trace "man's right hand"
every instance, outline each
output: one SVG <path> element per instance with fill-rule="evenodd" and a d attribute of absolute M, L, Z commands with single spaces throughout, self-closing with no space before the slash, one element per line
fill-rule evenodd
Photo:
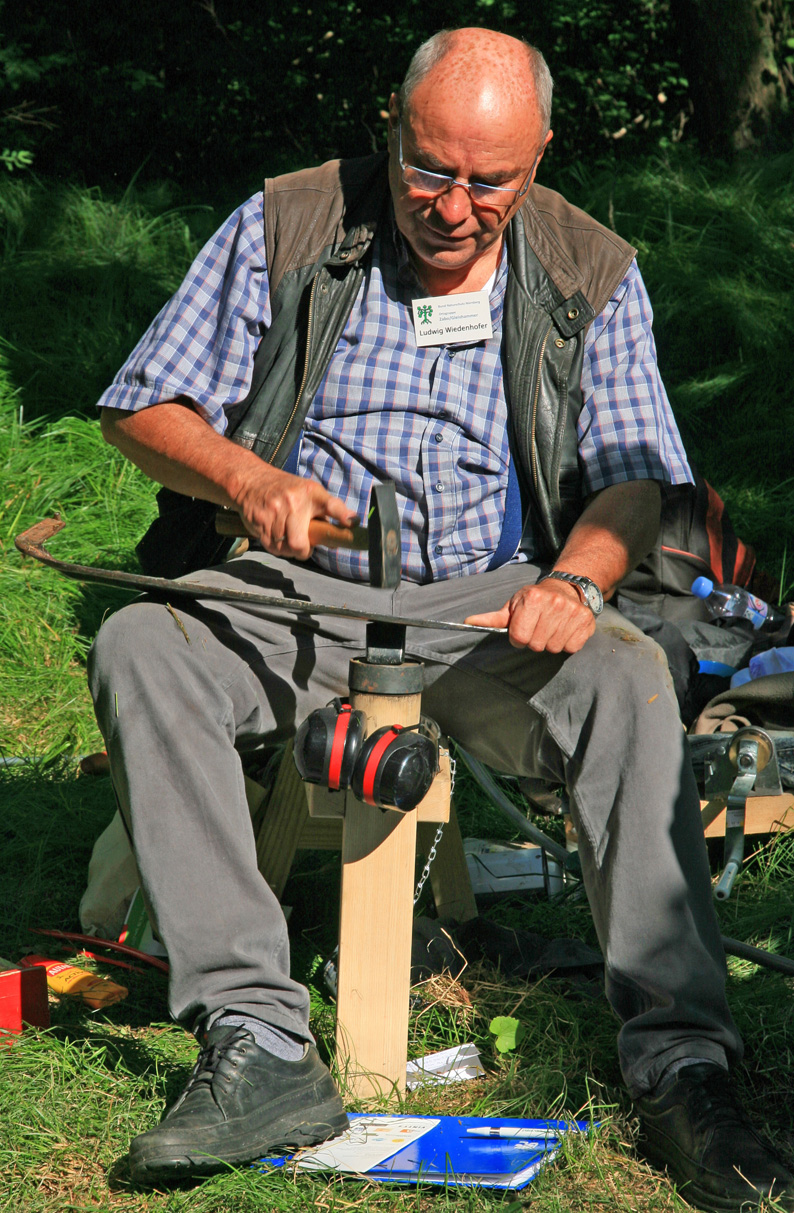
<path fill-rule="evenodd" d="M 329 519 L 347 526 L 357 521 L 355 514 L 338 498 L 329 493 L 319 483 L 287 473 L 267 463 L 251 451 L 216 433 L 187 401 L 170 400 L 132 413 L 104 407 L 100 418 L 104 436 L 154 481 L 184 495 L 197 497 L 238 512 L 248 533 L 258 540 L 267 551 L 286 558 L 308 559 L 312 550 L 307 532 L 312 519 Z"/>
<path fill-rule="evenodd" d="M 268 551 L 279 556 L 307 560 L 312 551 L 308 533 L 310 522 L 315 519 L 329 519 L 347 527 L 358 521 L 357 516 L 338 498 L 330 494 L 318 482 L 287 473 L 260 461 L 261 472 L 247 479 L 234 503 L 247 531 Z"/>

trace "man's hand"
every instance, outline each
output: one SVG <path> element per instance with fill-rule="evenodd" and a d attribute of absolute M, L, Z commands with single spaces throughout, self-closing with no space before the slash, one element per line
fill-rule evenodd
<path fill-rule="evenodd" d="M 331 495 L 317 482 L 284 472 L 260 461 L 261 467 L 252 469 L 255 474 L 245 479 L 234 503 L 248 532 L 258 540 L 266 550 L 276 555 L 304 560 L 308 559 L 312 551 L 308 536 L 309 523 L 314 519 L 331 519 L 347 527 L 357 521 L 357 516 L 338 498 Z"/>
<path fill-rule="evenodd" d="M 507 627 L 510 643 L 515 647 L 554 653 L 576 653 L 595 630 L 595 618 L 589 606 L 585 605 L 577 588 L 571 584 L 554 580 L 546 580 L 539 584 L 522 587 L 500 610 L 468 617 L 464 622 L 481 626 Z"/>

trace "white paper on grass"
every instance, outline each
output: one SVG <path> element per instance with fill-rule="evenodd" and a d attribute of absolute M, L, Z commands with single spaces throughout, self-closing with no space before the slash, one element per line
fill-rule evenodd
<path fill-rule="evenodd" d="M 357 1173 L 365 1173 L 416 1140 L 439 1123 L 438 1118 L 432 1119 L 397 1115 L 384 1117 L 378 1116 L 357 1118 L 345 1133 L 330 1141 L 301 1153 L 295 1162 L 299 1170 L 333 1170 Z"/>
<path fill-rule="evenodd" d="M 406 1069 L 406 1085 L 410 1089 L 429 1084 L 440 1084 L 467 1080 L 482 1076 L 485 1072 L 476 1045 L 470 1042 L 408 1062 Z"/>

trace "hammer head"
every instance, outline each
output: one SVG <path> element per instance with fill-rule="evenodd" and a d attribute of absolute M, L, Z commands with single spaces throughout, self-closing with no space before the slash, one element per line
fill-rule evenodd
<path fill-rule="evenodd" d="M 401 579 L 401 543 L 400 520 L 396 500 L 395 485 L 391 482 L 374 485 L 371 494 L 367 519 L 370 585 L 379 588 L 397 588 Z"/>

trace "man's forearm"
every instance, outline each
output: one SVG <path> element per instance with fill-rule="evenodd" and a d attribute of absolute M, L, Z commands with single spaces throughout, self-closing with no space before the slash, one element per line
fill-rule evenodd
<path fill-rule="evenodd" d="M 217 434 L 190 406 L 169 400 L 132 414 L 104 408 L 101 421 L 104 436 L 154 481 L 183 494 L 238 511 L 248 533 L 268 551 L 280 556 L 307 560 L 311 554 L 310 525 L 315 518 L 330 519 L 346 527 L 356 520 L 351 510 L 316 481 L 280 470 L 250 451 Z"/>
<path fill-rule="evenodd" d="M 612 596 L 620 582 L 653 546 L 659 529 L 661 495 L 658 483 L 651 481 L 637 481 L 607 487 L 591 499 L 572 530 L 554 568 L 560 571 L 587 577 L 599 587 L 605 599 Z M 521 587 L 500 609 L 468 617 L 465 622 L 482 626 L 507 627 L 511 644 L 538 652 L 573 653 L 579 651 L 595 631 L 596 623 L 592 608 L 584 602 L 578 587 L 566 581 L 547 579 Z"/>
<path fill-rule="evenodd" d="M 261 472 L 263 465 L 258 456 L 218 434 L 189 406 L 175 401 L 169 401 L 132 413 L 107 408 L 102 410 L 101 424 L 104 437 L 156 482 L 183 494 L 204 499 L 223 507 L 234 508 L 245 473 Z"/>
<path fill-rule="evenodd" d="M 657 538 L 660 520 L 661 494 L 658 481 L 642 480 L 617 484 L 606 488 L 593 497 L 572 529 L 564 548 L 554 565 L 555 569 L 587 576 L 598 585 L 606 599 L 612 596 L 617 586 L 651 549 Z"/>

